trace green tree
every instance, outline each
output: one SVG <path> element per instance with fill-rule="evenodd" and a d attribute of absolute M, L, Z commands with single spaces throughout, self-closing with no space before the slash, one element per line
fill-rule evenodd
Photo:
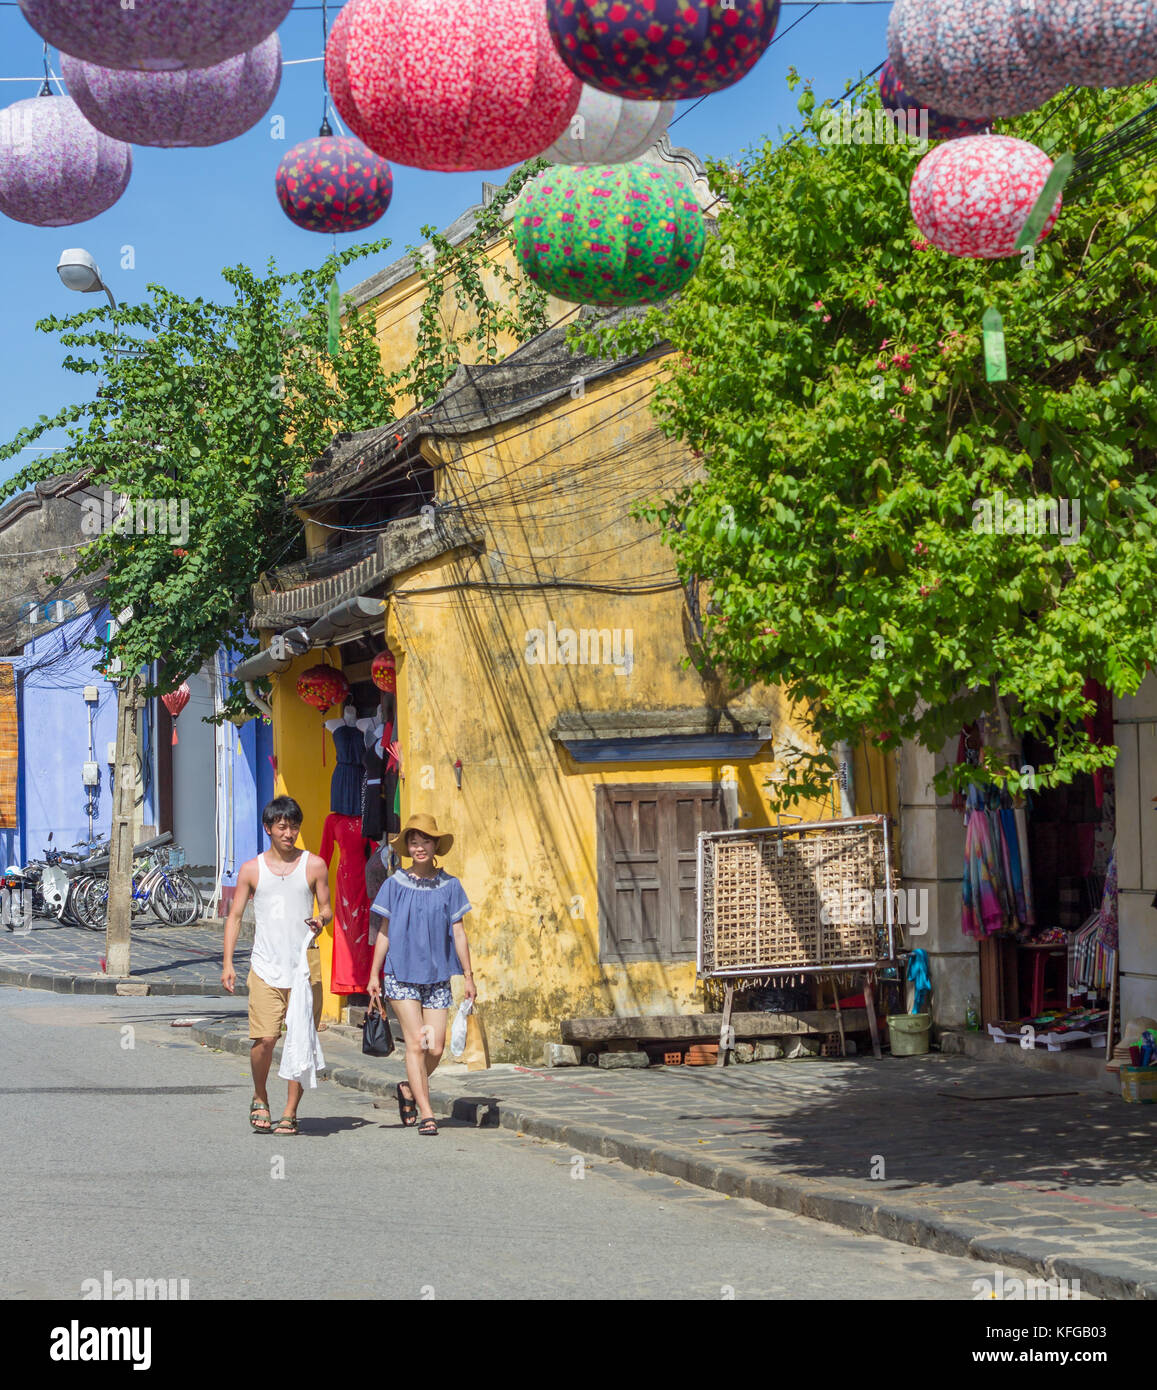
<path fill-rule="evenodd" d="M 1157 167 L 1124 153 L 1068 189 L 1060 222 L 1035 252 L 997 262 L 956 259 L 927 246 L 911 218 L 906 194 L 921 152 L 911 145 L 820 141 L 831 120 L 804 90 L 801 134 L 778 149 L 766 143 L 742 169 L 712 163 L 712 184 L 726 202 L 699 272 L 681 297 L 618 329 L 574 331 L 571 340 L 604 351 L 639 351 L 664 338 L 679 355 L 654 404 L 661 428 L 704 456 L 704 479 L 639 509 L 662 523 L 683 580 L 703 579 L 711 592 L 699 658 L 738 686 L 757 680 L 778 684 L 810 710 L 819 747 L 863 738 L 886 750 L 910 739 L 936 751 L 963 725 L 984 714 L 999 732 L 980 772 L 945 772 L 940 790 L 971 777 L 1021 785 L 1009 735 L 1031 731 L 1055 741 L 1056 762 L 1037 774 L 1037 785 L 1062 783 L 1107 761 L 1083 731 L 1085 678 L 1096 678 L 1118 695 L 1134 693 L 1157 650 L 1154 582 L 1157 300 L 1152 218 L 1157 211 Z M 999 129 L 1058 153 L 1081 150 L 1149 105 L 1150 89 L 1073 92 Z M 1005 500 L 1064 499 L 1080 507 L 1079 535 L 988 533 L 980 529 L 999 492 Z M 1004 315 L 1009 380 L 986 382 L 981 324 L 988 305 Z M 802 762 L 784 790 L 788 802 L 827 791 L 833 767 L 826 753 Z M 861 104 L 879 109 L 874 90 Z"/>
<path fill-rule="evenodd" d="M 327 352 L 329 286 L 340 269 L 387 249 L 387 239 L 336 252 L 315 269 L 282 275 L 271 261 L 264 278 L 242 265 L 221 271 L 234 302 L 191 301 L 153 284 L 144 303 L 44 319 L 36 327 L 92 355 L 65 357 L 66 369 L 101 378 L 93 400 L 46 415 L 0 450 L 8 458 L 54 429 L 67 428 L 69 447 L 24 469 L 0 488 L 0 500 L 63 471 L 81 471 L 93 490 L 129 499 L 132 520 L 113 529 L 93 513 L 79 540 L 73 577 L 96 576 L 95 594 L 116 616 L 131 608 L 132 617 L 113 638 L 108 653 L 130 671 L 160 660 L 159 691 L 169 690 L 202 666 L 225 641 L 247 654 L 258 647 L 244 632 L 251 586 L 264 571 L 302 552 L 302 528 L 288 501 L 302 491 L 309 468 L 337 432 L 371 428 L 394 420 L 403 397 L 425 406 L 434 401 L 461 359 L 495 361 L 502 333 L 520 343 L 545 327 L 545 295 L 487 257 L 503 229 L 502 210 L 544 162 L 536 159 L 519 169 L 479 215 L 469 236 L 455 246 L 428 227 L 434 256 L 412 251 L 427 287 L 415 351 L 402 370 L 385 375 L 372 319 L 346 298 L 339 352 Z M 448 290 L 464 314 L 458 329 L 447 329 L 441 306 Z M 227 700 L 225 716 L 252 710 L 238 686 Z"/>
<path fill-rule="evenodd" d="M 132 617 L 112 640 L 109 654 L 130 671 L 160 661 L 159 689 L 168 690 L 204 663 L 224 640 L 255 650 L 242 631 L 251 586 L 261 572 L 298 550 L 302 526 L 285 501 L 301 489 L 306 470 L 337 430 L 364 428 L 392 418 L 394 401 L 385 381 L 371 321 L 350 308 L 339 353 L 331 360 L 326 351 L 329 283 L 340 268 L 389 246 L 381 241 L 338 252 L 314 270 L 281 275 L 271 263 L 264 277 L 241 265 L 221 272 L 235 299 L 227 304 L 183 297 L 153 284 L 144 303 L 42 320 L 37 327 L 88 353 L 66 356 L 66 369 L 102 378 L 93 399 L 42 418 L 0 450 L 6 458 L 54 429 L 68 428 L 68 448 L 20 471 L 0 492 L 9 496 L 66 469 L 82 472 L 92 490 L 128 500 L 131 518 L 112 528 L 92 508 L 80 520 L 75 575 L 100 575 L 96 592 L 116 616 L 131 607 Z"/>

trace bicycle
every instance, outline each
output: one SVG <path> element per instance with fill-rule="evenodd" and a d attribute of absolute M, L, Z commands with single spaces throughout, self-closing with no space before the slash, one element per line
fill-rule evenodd
<path fill-rule="evenodd" d="M 191 877 L 179 869 L 184 859 L 184 851 L 153 847 L 136 856 L 142 861 L 139 868 L 134 867 L 130 901 L 131 915 L 136 918 L 149 910 L 164 924 L 177 927 L 189 926 L 201 915 L 202 905 L 199 891 Z M 78 895 L 77 910 L 85 925 L 93 930 L 104 930 L 107 924 L 108 900 L 108 879 L 94 877 Z"/>

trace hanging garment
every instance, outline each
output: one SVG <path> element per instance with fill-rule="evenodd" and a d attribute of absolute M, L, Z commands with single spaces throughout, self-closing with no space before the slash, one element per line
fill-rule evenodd
<path fill-rule="evenodd" d="M 365 776 L 362 806 L 362 833 L 367 839 L 382 840 L 384 825 L 383 771 L 384 765 L 381 744 L 392 727 L 389 723 L 382 726 L 383 732 L 379 736 L 375 729 L 367 734 L 363 755 Z"/>
<path fill-rule="evenodd" d="M 1023 869 L 1020 858 L 1019 839 L 1015 814 L 1011 806 L 1001 806 L 1000 819 L 1004 859 L 1007 864 L 1016 918 L 1023 925 L 1030 925 L 1024 888 Z"/>
<path fill-rule="evenodd" d="M 295 965 L 286 1014 L 286 1031 L 278 1075 L 283 1079 L 294 1081 L 310 1088 L 316 1088 L 316 1072 L 326 1067 L 314 1021 L 313 989 L 310 977 L 309 953 L 312 936 L 302 946 Z"/>
<path fill-rule="evenodd" d="M 366 866 L 367 852 L 372 844 L 362 835 L 362 822 L 360 816 L 331 814 L 326 818 L 319 855 L 331 865 L 335 846 L 339 852 L 335 894 L 333 951 L 330 988 L 333 993 L 343 995 L 364 993 L 367 988 L 372 960 L 373 945 L 369 937 L 369 898 L 366 891 Z"/>
<path fill-rule="evenodd" d="M 962 931 L 969 936 L 982 939 L 1001 930 L 1006 922 L 1002 904 L 1002 872 L 998 847 L 993 842 L 991 825 L 980 790 L 974 784 L 969 787 L 967 803 L 962 901 Z"/>
<path fill-rule="evenodd" d="M 337 762 L 331 780 L 331 812 L 341 815 L 361 816 L 362 807 L 362 783 L 365 775 L 363 764 L 364 734 L 356 725 L 343 724 L 333 730 L 333 738 L 337 752 Z"/>
<path fill-rule="evenodd" d="M 1023 921 L 1026 926 L 1035 925 L 1036 917 L 1032 881 L 1032 865 L 1030 857 L 1027 812 L 1026 807 L 1017 807 L 1013 812 L 1015 822 L 1019 861 L 1021 866 L 1022 889 L 1025 902 L 1025 914 Z"/>

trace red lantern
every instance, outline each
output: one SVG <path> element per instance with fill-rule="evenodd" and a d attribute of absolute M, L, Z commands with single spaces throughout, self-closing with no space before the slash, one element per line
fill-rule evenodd
<path fill-rule="evenodd" d="M 352 0 L 327 45 L 330 87 L 337 106 L 356 134 L 384 159 L 436 172 L 500 169 L 539 154 L 562 134 L 580 102 L 581 84 L 564 65 L 551 38 L 542 0 Z"/>
<path fill-rule="evenodd" d="M 1019 236 L 1052 171 L 1053 161 L 1032 143 L 1000 135 L 984 135 L 959 139 L 940 145 L 922 159 L 915 172 L 909 192 L 912 215 L 924 236 L 942 251 L 961 257 L 994 259 L 1014 256 Z M 1060 213 L 1062 200 L 1059 195 L 1037 242 L 1049 234 Z"/>
<path fill-rule="evenodd" d="M 396 663 L 393 653 L 387 649 L 377 654 L 373 661 L 371 669 L 371 677 L 376 687 L 387 693 L 396 693 Z"/>
<path fill-rule="evenodd" d="M 178 743 L 178 738 L 176 725 L 179 715 L 190 700 L 190 690 L 187 682 L 183 682 L 177 689 L 161 696 L 162 701 L 169 713 L 173 722 L 172 743 L 175 747 Z"/>
<path fill-rule="evenodd" d="M 307 669 L 297 680 L 297 692 L 304 701 L 319 710 L 323 717 L 330 707 L 345 701 L 350 693 L 349 683 L 344 674 L 336 668 L 325 664 L 320 664 Z M 325 766 L 324 727 L 322 733 L 322 762 Z"/>

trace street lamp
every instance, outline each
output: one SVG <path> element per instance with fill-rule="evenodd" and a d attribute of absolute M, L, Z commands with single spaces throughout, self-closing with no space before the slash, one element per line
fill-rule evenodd
<path fill-rule="evenodd" d="M 82 248 L 72 248 L 62 252 L 57 268 L 58 275 L 67 288 L 84 293 L 105 292 L 114 311 L 117 307 L 114 295 L 107 285 L 102 281 L 99 268 L 93 256 Z"/>
<path fill-rule="evenodd" d="M 118 681 L 116 758 L 110 842 L 108 909 L 106 928 L 106 968 L 109 975 L 128 976 L 130 971 L 133 821 L 134 814 L 135 770 L 137 756 L 138 678 L 123 673 Z M 83 293 L 105 292 L 114 313 L 117 307 L 113 293 L 103 281 L 94 257 L 84 249 L 74 248 L 62 252 L 57 268 L 58 275 L 66 288 Z M 131 619 L 133 610 L 127 608 L 110 627 L 114 630 Z"/>

